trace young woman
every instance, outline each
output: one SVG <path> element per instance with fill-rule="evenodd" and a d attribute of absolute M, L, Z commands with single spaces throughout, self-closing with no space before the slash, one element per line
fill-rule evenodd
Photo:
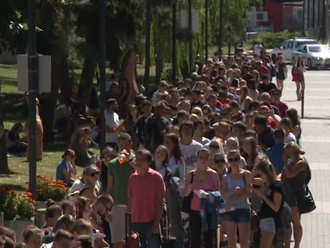
<path fill-rule="evenodd" d="M 27 228 L 23 231 L 23 236 L 24 242 L 27 246 L 29 248 L 40 248 L 41 244 L 42 246 L 43 233 L 38 227 L 31 225 L 29 226 L 25 227 Z"/>
<path fill-rule="evenodd" d="M 101 153 L 100 159 L 96 164 L 98 167 L 101 173 L 100 176 L 100 180 L 102 192 L 105 192 L 107 187 L 108 175 L 108 163 L 113 159 L 117 157 L 118 157 L 118 153 L 112 148 L 110 147 L 106 147 Z"/>
<path fill-rule="evenodd" d="M 76 167 L 74 163 L 75 157 L 75 152 L 71 149 L 67 149 L 62 156 L 62 160 L 61 163 L 58 164 L 56 170 L 56 180 L 58 180 L 62 181 L 67 184 L 67 186 L 71 187 L 74 181 L 75 181 L 74 176 L 76 176 L 77 172 Z"/>
<path fill-rule="evenodd" d="M 75 153 L 76 158 L 75 159 L 75 164 L 80 167 L 85 167 L 90 165 L 92 161 L 92 156 L 89 154 L 87 145 L 86 144 L 86 133 L 84 128 L 80 128 L 73 133 L 71 137 L 69 148 L 73 150 Z"/>
<path fill-rule="evenodd" d="M 226 201 L 226 205 L 225 207 L 226 211 L 223 215 L 223 218 L 228 240 L 228 248 L 236 248 L 237 238 L 237 227 L 239 232 L 239 242 L 241 248 L 248 248 L 249 246 L 250 227 L 251 217 L 251 211 L 248 198 L 249 198 L 251 191 L 251 175 L 249 171 L 245 170 L 240 167 L 240 155 L 238 150 L 233 150 L 228 152 L 227 159 L 230 167 L 228 172 L 223 178 L 221 185 L 221 192 L 222 196 Z"/>
<path fill-rule="evenodd" d="M 249 95 L 253 100 L 254 101 L 258 100 L 259 98 L 259 91 L 257 89 L 257 84 L 255 79 L 251 79 L 247 82 L 247 86 L 249 90 Z"/>
<path fill-rule="evenodd" d="M 77 198 L 76 203 L 77 215 L 76 219 L 84 219 L 90 221 L 91 217 L 91 202 L 88 198 L 80 196 L 80 197 Z"/>
<path fill-rule="evenodd" d="M 248 105 L 253 101 L 251 97 L 249 95 L 249 88 L 246 86 L 244 86 L 240 88 L 240 110 L 245 112 L 245 114 L 248 109 Z"/>
<path fill-rule="evenodd" d="M 301 101 L 302 94 L 302 90 L 303 92 L 305 88 L 304 74 L 305 70 L 305 66 L 303 62 L 302 57 L 298 57 L 298 58 L 295 64 L 292 68 L 292 82 L 293 80 L 296 84 L 296 90 L 297 100 L 300 101 Z"/>
<path fill-rule="evenodd" d="M 245 158 L 247 166 L 248 171 L 252 171 L 254 166 L 256 162 L 260 156 L 258 152 L 257 151 L 257 142 L 255 138 L 253 137 L 249 137 L 245 138 L 242 144 L 243 152 L 243 157 Z"/>
<path fill-rule="evenodd" d="M 211 161 L 212 159 L 213 161 L 215 154 L 220 153 L 224 154 L 224 150 L 222 142 L 223 141 L 219 138 L 214 137 L 205 147 L 208 147 L 210 152 L 211 157 Z"/>
<path fill-rule="evenodd" d="M 169 154 L 167 147 L 163 145 L 159 145 L 161 146 L 158 146 L 155 153 L 155 157 L 151 164 L 151 168 L 159 172 L 163 177 L 166 186 L 170 182 L 172 175 L 171 170 L 168 168 Z"/>
<path fill-rule="evenodd" d="M 46 232 L 51 232 L 53 227 L 55 224 L 57 220 L 63 213 L 62 208 L 58 205 L 56 205 L 54 201 L 50 199 L 46 201 L 47 208 L 45 212 L 45 223 L 42 228 L 43 233 L 46 234 Z"/>
<path fill-rule="evenodd" d="M 76 213 L 77 215 L 75 203 L 77 199 L 78 195 L 79 197 L 79 192 L 78 192 L 77 196 L 73 198 L 72 196 L 71 200 L 65 199 L 67 200 L 62 200 L 59 204 L 63 212 L 63 216 L 64 214 L 68 214 L 70 215 L 74 218 L 76 218 Z"/>
<path fill-rule="evenodd" d="M 300 121 L 297 110 L 293 108 L 291 108 L 286 111 L 287 118 L 288 117 L 291 121 L 292 127 L 292 133 L 295 135 L 297 143 L 301 146 L 301 137 L 302 131 Z"/>
<path fill-rule="evenodd" d="M 184 186 L 184 182 L 186 175 L 185 164 L 182 152 L 179 143 L 179 137 L 174 133 L 169 133 L 165 135 L 164 140 L 164 145 L 167 147 L 169 156 L 168 166 L 171 171 L 173 176 L 176 177 L 180 178 L 180 185 L 182 189 Z"/>
<path fill-rule="evenodd" d="M 284 80 L 286 79 L 288 70 L 287 67 L 286 63 L 284 59 L 283 55 L 279 55 L 275 66 L 276 72 L 277 88 L 283 91 L 284 85 Z"/>
<path fill-rule="evenodd" d="M 262 200 L 262 203 L 258 215 L 260 221 L 259 226 L 261 231 L 261 235 L 260 248 L 273 248 L 272 244 L 277 230 L 280 228 L 282 207 L 284 202 L 283 189 L 281 181 L 278 179 L 273 166 L 266 157 L 256 164 L 254 169 L 263 181 L 266 187 L 266 191 L 264 188 L 254 187 L 253 190 Z"/>
<path fill-rule="evenodd" d="M 204 248 L 213 248 L 213 238 L 216 230 L 210 230 L 202 233 L 200 206 L 201 200 L 199 196 L 192 191 L 198 190 L 211 191 L 219 191 L 220 187 L 220 184 L 217 172 L 209 168 L 210 160 L 210 152 L 206 148 L 202 148 L 197 155 L 197 169 L 193 170 L 188 174 L 187 179 L 185 183 L 184 195 L 188 196 L 193 193 L 191 204 L 190 219 L 190 236 L 191 248 L 200 248 L 201 240 L 201 233 L 203 234 L 204 240 Z M 211 220 L 212 216 L 207 216 L 208 219 Z"/>
<path fill-rule="evenodd" d="M 292 132 L 292 124 L 290 119 L 286 117 L 284 118 L 282 118 L 280 122 L 280 128 L 281 128 L 285 131 L 286 137 L 284 143 L 286 144 L 292 141 L 297 143 L 295 135 Z"/>
<path fill-rule="evenodd" d="M 304 157 L 305 152 L 301 150 L 298 144 L 294 142 L 290 142 L 284 146 L 284 160 L 285 166 L 283 171 L 281 175 L 281 179 L 283 183 L 284 189 L 284 195 L 287 203 L 291 209 L 291 219 L 293 227 L 293 233 L 295 244 L 295 248 L 299 248 L 302 237 L 303 232 L 301 222 L 301 214 L 298 207 L 304 201 L 306 193 L 306 179 L 308 174 L 309 166 L 307 161 Z"/>
<path fill-rule="evenodd" d="M 100 176 L 100 172 L 99 168 L 95 165 L 93 165 L 88 167 L 83 171 L 83 175 L 85 175 L 85 179 L 84 186 L 80 191 L 80 196 L 83 196 L 89 199 L 90 199 L 91 202 L 95 202 L 94 201 L 99 194 L 99 188 L 97 184 L 98 181 Z"/>

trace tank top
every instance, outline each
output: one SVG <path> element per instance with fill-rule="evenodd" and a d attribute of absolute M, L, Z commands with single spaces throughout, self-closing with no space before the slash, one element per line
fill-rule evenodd
<path fill-rule="evenodd" d="M 194 185 L 193 190 L 198 190 L 211 191 L 215 190 L 215 187 L 212 175 L 213 174 L 209 172 L 208 171 L 206 180 L 203 182 L 199 181 L 196 177 L 196 170 L 194 170 L 194 174 L 193 183 Z M 200 211 L 201 200 L 197 194 L 193 193 L 193 196 L 191 202 L 191 210 L 198 211 Z"/>
<path fill-rule="evenodd" d="M 242 178 L 238 179 L 234 179 L 231 177 L 231 173 L 229 173 L 224 176 L 227 178 L 227 184 L 228 190 L 233 190 L 237 187 L 239 187 L 242 189 L 246 188 L 244 177 L 244 173 L 242 176 Z M 249 200 L 247 199 L 244 200 L 234 204 L 233 206 L 237 209 L 249 209 L 250 207 Z M 233 194 L 225 201 L 230 202 L 238 198 L 239 196 L 239 194 Z"/>

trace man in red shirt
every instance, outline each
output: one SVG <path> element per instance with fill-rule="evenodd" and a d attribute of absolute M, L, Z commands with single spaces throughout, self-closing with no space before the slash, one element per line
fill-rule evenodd
<path fill-rule="evenodd" d="M 273 89 L 269 92 L 271 96 L 271 105 L 272 105 L 278 108 L 281 119 L 282 118 L 286 116 L 286 111 L 288 110 L 288 106 L 280 100 L 282 92 L 277 88 L 275 89 Z"/>
<path fill-rule="evenodd" d="M 128 183 L 128 195 L 129 201 L 127 209 L 131 214 L 131 231 L 139 233 L 141 248 L 161 248 L 160 235 L 160 222 L 162 218 L 164 209 L 163 205 L 165 192 L 165 184 L 162 175 L 158 172 L 150 168 L 150 165 L 152 161 L 152 154 L 147 150 L 140 150 L 136 152 L 136 166 L 137 170 L 130 176 Z"/>
<path fill-rule="evenodd" d="M 257 62 L 256 63 L 256 68 L 259 73 L 259 74 L 261 78 L 264 74 L 265 75 L 269 76 L 270 74 L 269 69 L 265 66 L 259 61 Z"/>

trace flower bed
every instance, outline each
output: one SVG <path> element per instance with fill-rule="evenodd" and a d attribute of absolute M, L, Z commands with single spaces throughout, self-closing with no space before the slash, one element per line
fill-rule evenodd
<path fill-rule="evenodd" d="M 31 220 L 35 216 L 36 210 L 36 201 L 32 200 L 31 193 L 27 192 L 20 193 L 6 185 L 0 185 L 0 212 L 4 212 L 4 220 Z"/>
<path fill-rule="evenodd" d="M 69 192 L 69 188 L 67 186 L 64 182 L 58 180 L 54 180 L 48 177 L 39 175 L 38 177 L 37 175 L 37 201 L 41 201 L 43 202 L 49 200 L 47 199 L 51 199 L 55 201 L 59 201 L 63 200 L 68 193 Z"/>

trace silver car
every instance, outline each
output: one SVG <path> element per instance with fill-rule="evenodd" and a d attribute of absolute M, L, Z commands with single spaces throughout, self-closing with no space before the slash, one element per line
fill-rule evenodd
<path fill-rule="evenodd" d="M 292 64 L 294 65 L 299 57 L 302 57 L 304 63 L 307 67 L 309 69 L 321 69 L 330 68 L 330 52 L 329 47 L 328 45 L 314 44 L 305 44 L 300 46 L 293 52 L 292 57 Z"/>

